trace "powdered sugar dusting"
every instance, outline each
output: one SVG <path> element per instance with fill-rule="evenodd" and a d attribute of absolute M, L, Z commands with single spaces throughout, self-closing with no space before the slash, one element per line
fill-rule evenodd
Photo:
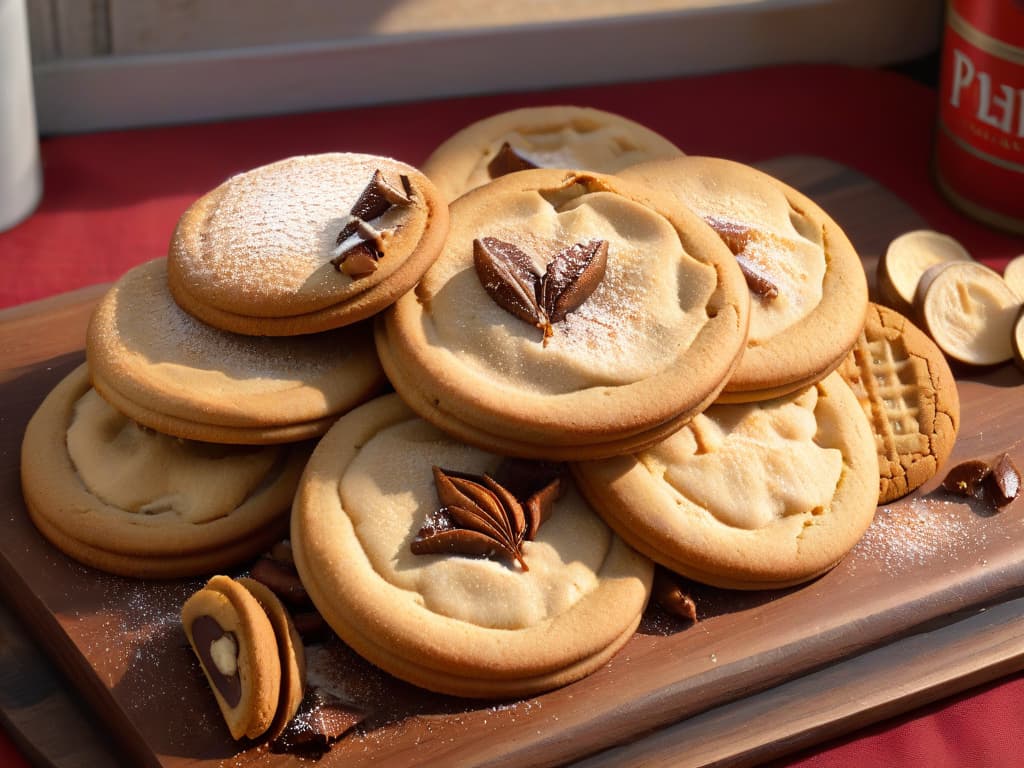
<path fill-rule="evenodd" d="M 979 548 L 985 544 L 987 538 L 983 521 L 976 518 L 964 519 L 963 505 L 955 501 L 932 498 L 915 498 L 897 505 L 880 507 L 871 526 L 850 556 L 850 566 L 855 568 L 858 561 L 878 561 L 888 573 L 898 573 L 939 560 L 948 559 Z"/>

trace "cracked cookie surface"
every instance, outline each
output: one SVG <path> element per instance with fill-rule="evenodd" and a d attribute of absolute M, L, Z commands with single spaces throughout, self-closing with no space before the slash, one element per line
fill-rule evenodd
<path fill-rule="evenodd" d="M 611 527 L 638 550 L 672 570 L 698 581 L 721 587 L 747 589 L 783 587 L 807 581 L 831 568 L 855 545 L 872 520 L 876 504 L 877 465 L 871 428 L 850 387 L 834 372 L 820 382 L 789 395 L 759 403 L 714 405 L 660 444 L 630 456 L 575 464 L 572 469 L 583 493 Z"/>

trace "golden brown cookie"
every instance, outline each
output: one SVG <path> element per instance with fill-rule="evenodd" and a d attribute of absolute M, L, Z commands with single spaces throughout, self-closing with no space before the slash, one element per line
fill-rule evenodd
<path fill-rule="evenodd" d="M 165 260 L 153 260 L 129 271 L 107 292 L 93 313 L 87 335 L 87 356 L 94 388 L 119 410 L 152 429 L 189 439 L 226 443 L 257 444 L 298 441 L 323 434 L 340 414 L 375 394 L 383 384 L 383 374 L 375 352 L 369 324 L 359 324 L 319 334 L 285 338 L 251 337 L 219 330 L 196 319 L 178 307 L 167 289 Z"/>
<path fill-rule="evenodd" d="M 270 618 L 257 599 L 243 584 L 218 574 L 186 601 L 181 612 L 182 626 L 234 739 L 258 738 L 269 730 L 278 710 L 282 676 L 277 638 Z"/>
<path fill-rule="evenodd" d="M 551 465 L 508 461 L 453 440 L 414 415 L 396 395 L 376 399 L 344 416 L 321 441 L 305 473 L 294 506 L 291 537 L 296 567 L 314 604 L 338 635 L 358 653 L 397 677 L 435 691 L 471 697 L 526 696 L 566 684 L 600 668 L 633 634 L 649 594 L 653 567 L 610 531 L 576 492 L 568 476 Z"/>
<path fill-rule="evenodd" d="M 932 477 L 951 453 L 956 439 L 960 413 L 957 385 L 944 355 L 932 340 L 903 315 L 884 306 L 871 303 L 865 328 L 853 350 L 838 370 L 857 396 L 874 429 L 880 472 L 879 503 L 887 503 L 911 492 Z"/>
<path fill-rule="evenodd" d="M 71 557 L 98 569 L 133 577 L 164 578 L 211 573 L 241 563 L 269 547 L 287 529 L 287 515 L 298 480 L 311 448 L 309 444 L 256 447 L 211 444 L 177 439 L 143 428 L 113 408 L 90 388 L 85 365 L 76 369 L 50 392 L 28 424 L 22 447 L 21 470 L 23 495 L 31 518 L 46 538 Z"/>
<path fill-rule="evenodd" d="M 818 383 L 777 399 L 743 404 L 716 404 L 654 448 L 633 455 L 572 465 L 581 492 L 616 532 L 643 553 L 664 566 L 691 579 L 716 586 L 737 589 L 777 588 L 802 583 L 830 569 L 854 546 L 872 521 L 876 505 L 878 468 L 872 432 L 855 396 L 837 372 Z"/>
<path fill-rule="evenodd" d="M 394 159 L 363 154 L 331 153 L 290 158 L 234 176 L 195 202 L 181 217 L 171 242 L 168 259 L 168 280 L 176 301 L 189 312 L 212 326 L 241 334 L 281 336 L 315 333 L 360 321 L 383 309 L 414 285 L 439 252 L 447 229 L 447 204 L 421 172 Z"/>
<path fill-rule="evenodd" d="M 451 230 L 444 252 L 415 290 L 398 301 L 377 325 L 378 354 L 395 389 L 422 417 L 464 440 L 505 455 L 552 459 L 595 458 L 631 451 L 664 437 L 706 406 L 718 395 L 736 366 L 746 335 L 749 295 L 735 260 L 713 230 L 673 200 L 663 201 L 656 192 L 603 175 L 539 169 L 508 175 L 466 194 L 451 205 Z"/>
<path fill-rule="evenodd" d="M 615 173 L 633 164 L 682 154 L 680 149 L 656 132 L 623 116 L 592 108 L 567 105 L 519 108 L 490 116 L 465 127 L 436 148 L 421 168 L 429 176 L 446 199 L 452 201 L 466 192 L 508 173 L 533 168 L 556 168 Z"/>
<path fill-rule="evenodd" d="M 836 222 L 812 200 L 778 180 L 750 166 L 725 159 L 689 156 L 639 165 L 622 172 L 623 178 L 642 180 L 677 198 L 710 224 L 729 247 L 743 271 L 751 294 L 750 331 L 738 368 L 722 392 L 721 402 L 744 402 L 773 398 L 809 385 L 834 370 L 848 354 L 863 326 L 868 300 L 867 280 L 857 252 Z"/>

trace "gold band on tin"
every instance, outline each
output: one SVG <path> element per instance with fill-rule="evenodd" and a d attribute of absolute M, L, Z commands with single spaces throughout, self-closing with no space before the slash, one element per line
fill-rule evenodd
<path fill-rule="evenodd" d="M 1006 231 L 1018 234 L 1024 234 L 1024 220 L 997 212 L 973 202 L 956 192 L 942 176 L 940 172 L 935 170 L 935 179 L 941 193 L 956 207 L 977 220 Z"/>
<path fill-rule="evenodd" d="M 947 25 L 956 32 L 965 40 L 974 46 L 994 56 L 1019 65 L 1024 65 L 1024 48 L 1012 45 L 991 36 L 979 30 L 963 19 L 953 7 L 951 0 L 947 5 Z"/>
<path fill-rule="evenodd" d="M 990 164 L 1011 172 L 1024 174 L 1024 164 L 1017 163 L 992 155 L 981 150 L 967 142 L 952 131 L 944 122 L 940 120 L 939 125 L 941 131 L 962 150 L 967 153 Z"/>

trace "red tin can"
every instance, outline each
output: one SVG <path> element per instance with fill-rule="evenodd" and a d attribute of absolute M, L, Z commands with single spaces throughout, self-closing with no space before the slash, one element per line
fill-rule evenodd
<path fill-rule="evenodd" d="M 955 206 L 979 220 L 1001 228 L 1024 233 L 1024 0 L 948 0 L 941 62 L 939 119 L 935 143 L 935 176 L 940 189 Z"/>

